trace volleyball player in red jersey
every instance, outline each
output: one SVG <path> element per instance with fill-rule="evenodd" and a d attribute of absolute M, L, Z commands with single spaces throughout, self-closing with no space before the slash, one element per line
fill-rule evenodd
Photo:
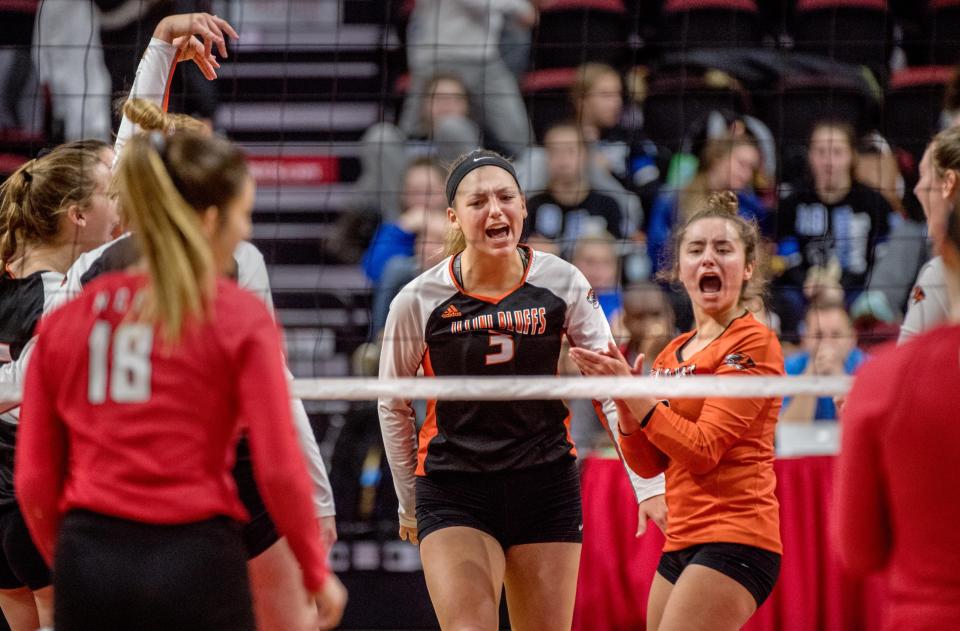
<path fill-rule="evenodd" d="M 582 535 L 581 499 L 574 447 L 569 432 L 569 412 L 562 401 L 430 401 L 418 442 L 410 399 L 380 399 L 381 428 L 398 498 L 401 538 L 419 543 L 429 593 L 442 629 L 497 629 L 500 595 L 505 588 L 512 627 L 520 630 L 569 629 L 572 621 Z M 383 339 L 380 377 L 414 376 L 421 367 L 426 376 L 460 376 L 468 386 L 470 375 L 555 375 L 564 335 L 574 344 L 603 350 L 613 337 L 594 293 L 581 272 L 561 258 L 518 244 L 527 208 L 512 165 L 494 152 L 478 150 L 462 157 L 452 168 L 446 186 L 451 228 L 450 256 L 409 283 L 391 304 Z M 635 492 L 641 504 L 662 504 L 662 479 L 644 480 L 632 474 Z M 617 412 L 612 400 L 598 406 L 614 432 Z"/>
<path fill-rule="evenodd" d="M 106 275 L 92 283 L 84 294 L 43 320 L 27 375 L 14 480 L 27 524 L 40 551 L 54 567 L 56 629 L 254 629 L 253 616 L 238 522 L 247 519 L 230 472 L 240 431 L 247 432 L 255 465 L 254 472 L 268 508 L 301 564 L 305 587 L 323 602 L 324 626 L 338 622 L 346 598 L 342 585 L 326 568 L 319 530 L 312 508 L 309 482 L 293 429 L 279 334 L 261 300 L 222 277 L 238 242 L 249 233 L 254 187 L 240 150 L 222 139 L 178 132 L 165 141 L 161 136 L 131 138 L 118 167 L 120 198 L 145 256 L 140 270 Z"/>
<path fill-rule="evenodd" d="M 883 602 L 883 630 L 922 631 L 960 629 L 960 491 L 954 482 L 960 455 L 960 428 L 956 412 L 960 407 L 960 259 L 960 213 L 954 207 L 940 233 L 939 247 L 950 306 L 947 322 L 914 337 L 898 348 L 887 348 L 860 367 L 841 415 L 842 426 L 841 447 L 835 472 L 833 511 L 835 515 L 833 538 L 842 563 L 857 577 L 884 570 L 889 591 Z"/>
<path fill-rule="evenodd" d="M 666 472 L 666 496 L 669 519 L 664 550 L 649 596 L 647 630 L 707 630 L 716 631 L 740 629 L 769 594 L 778 578 L 782 551 L 779 530 L 779 505 L 775 496 L 774 449 L 775 424 L 781 404 L 779 397 L 738 399 L 713 397 L 702 399 L 618 399 L 622 451 L 627 462 L 642 476 Z M 763 289 L 757 271 L 760 242 L 756 226 L 737 216 L 737 199 L 732 193 L 716 194 L 674 234 L 673 279 L 682 283 L 693 304 L 697 328 L 674 339 L 657 357 L 650 374 L 666 377 L 697 375 L 783 375 L 783 356 L 776 336 L 743 306 Z M 586 375 L 628 375 L 634 372 L 614 345 L 605 354 L 571 348 L 571 356 Z"/>

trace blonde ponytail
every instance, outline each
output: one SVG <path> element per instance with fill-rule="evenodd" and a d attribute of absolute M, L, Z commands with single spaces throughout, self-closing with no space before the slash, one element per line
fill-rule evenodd
<path fill-rule="evenodd" d="M 197 211 L 186 202 L 172 181 L 162 158 L 148 136 L 138 136 L 130 140 L 118 167 L 118 175 L 122 204 L 130 219 L 143 256 L 147 263 L 151 281 L 142 316 L 146 320 L 159 324 L 166 338 L 174 342 L 179 339 L 187 321 L 206 318 L 215 285 L 215 269 L 210 245 L 203 236 Z"/>

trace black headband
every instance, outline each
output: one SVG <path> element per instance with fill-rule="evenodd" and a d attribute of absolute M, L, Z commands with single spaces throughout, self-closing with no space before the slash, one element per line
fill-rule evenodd
<path fill-rule="evenodd" d="M 477 168 L 485 166 L 496 166 L 508 172 L 520 187 L 519 181 L 514 168 L 507 160 L 495 154 L 481 150 L 475 150 L 456 166 L 449 176 L 446 186 L 446 193 L 448 204 L 452 207 L 454 203 L 454 198 L 460 183 L 467 174 Z"/>

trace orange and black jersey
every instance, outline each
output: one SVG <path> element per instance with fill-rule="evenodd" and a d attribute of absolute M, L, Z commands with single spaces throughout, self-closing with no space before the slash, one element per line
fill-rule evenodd
<path fill-rule="evenodd" d="M 579 270 L 556 256 L 521 247 L 526 262 L 524 276 L 514 289 L 498 297 L 480 296 L 465 291 L 458 280 L 458 257 L 449 257 L 408 284 L 392 302 L 385 331 L 380 366 L 381 378 L 412 376 L 422 369 L 424 376 L 506 376 L 555 375 L 564 334 L 573 345 L 604 351 L 611 337 L 609 326 L 592 289 Z M 576 456 L 569 432 L 569 411 L 560 400 L 512 401 L 428 401 L 426 418 L 417 440 L 411 401 L 402 399 L 380 399 L 379 410 L 385 444 L 400 502 L 401 523 L 414 525 L 414 476 L 444 471 L 481 472 L 520 470 Z M 661 480 L 646 481 L 632 476 L 639 500 L 662 492 Z M 616 428 L 615 407 L 609 400 L 601 407 L 611 428 Z"/>

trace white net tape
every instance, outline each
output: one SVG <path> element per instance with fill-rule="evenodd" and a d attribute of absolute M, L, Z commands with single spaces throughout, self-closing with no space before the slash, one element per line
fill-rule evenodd
<path fill-rule="evenodd" d="M 650 397 L 666 399 L 716 397 L 739 398 L 808 395 L 831 396 L 846 394 L 853 378 L 847 377 L 709 377 L 662 378 L 652 377 L 481 377 L 464 377 L 402 378 L 394 379 L 348 378 L 296 379 L 292 385 L 293 395 L 306 400 L 373 400 L 381 398 L 464 400 L 601 399 L 609 398 Z M 19 400 L 20 388 L 0 385 L 0 401 L 11 402 Z"/>

